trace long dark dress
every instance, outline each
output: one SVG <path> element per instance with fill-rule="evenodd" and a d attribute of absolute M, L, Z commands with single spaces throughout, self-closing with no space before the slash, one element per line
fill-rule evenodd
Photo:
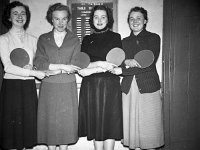
<path fill-rule="evenodd" d="M 120 86 L 120 77 L 115 75 L 108 72 L 103 73 L 98 73 L 87 76 L 83 78 L 80 91 L 79 108 L 79 137 L 87 136 L 87 139 L 90 140 L 94 139 L 97 141 L 103 141 L 107 139 L 113 139 L 118 140 L 122 139 L 123 134 L 122 132 L 123 128 L 122 123 L 122 96 Z M 82 44 L 81 51 L 86 52 L 90 56 L 91 62 L 100 61 L 106 61 L 106 54 L 113 48 L 118 47 L 122 47 L 120 35 L 111 31 L 107 31 L 103 33 L 93 33 L 92 35 L 84 37 Z"/>

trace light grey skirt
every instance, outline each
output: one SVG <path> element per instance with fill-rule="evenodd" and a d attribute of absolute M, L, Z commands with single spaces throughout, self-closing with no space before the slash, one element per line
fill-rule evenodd
<path fill-rule="evenodd" d="M 129 147 L 131 149 L 139 148 L 144 149 L 148 149 L 153 148 L 160 147 L 165 144 L 164 143 L 163 122 L 163 117 L 162 102 L 160 96 L 160 91 L 158 91 L 151 93 L 147 93 L 141 94 L 139 91 L 135 78 L 134 76 L 132 83 L 131 88 L 128 94 L 123 93 L 123 126 L 124 138 L 122 141 L 124 145 Z"/>
<path fill-rule="evenodd" d="M 78 138 L 78 102 L 77 89 L 76 82 L 60 83 L 56 83 L 42 82 L 40 90 L 38 109 L 38 143 L 40 144 L 55 145 L 62 145 L 69 144 L 77 142 Z"/>

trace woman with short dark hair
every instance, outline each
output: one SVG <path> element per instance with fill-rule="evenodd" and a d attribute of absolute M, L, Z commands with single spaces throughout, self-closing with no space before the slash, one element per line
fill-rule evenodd
<path fill-rule="evenodd" d="M 94 31 L 91 35 L 85 36 L 82 42 L 81 51 L 86 53 L 89 55 L 91 62 L 87 68 L 79 71 L 83 78 L 80 91 L 79 108 L 79 137 L 87 136 L 87 140 L 93 140 L 94 144 L 95 150 L 113 150 L 114 148 L 115 140 L 121 140 L 123 136 L 122 129 L 122 98 L 120 86 L 120 77 L 109 72 L 109 70 L 113 69 L 115 65 L 106 61 L 106 56 L 109 51 L 113 48 L 119 47 L 120 48 L 122 47 L 121 38 L 120 34 L 111 31 L 113 23 L 113 19 L 111 11 L 109 8 L 103 5 L 97 5 L 92 9 L 90 17 L 90 23 L 91 27 Z"/>
<path fill-rule="evenodd" d="M 104 10 L 105 11 L 107 15 L 108 21 L 106 25 L 106 28 L 111 29 L 112 29 L 114 21 L 113 16 L 111 9 L 108 9 L 110 8 L 103 6 L 105 5 L 98 5 L 96 6 L 91 10 L 89 22 L 91 28 L 95 30 L 97 30 L 97 29 L 94 25 L 94 21 L 93 20 L 95 11 L 98 10 Z"/>

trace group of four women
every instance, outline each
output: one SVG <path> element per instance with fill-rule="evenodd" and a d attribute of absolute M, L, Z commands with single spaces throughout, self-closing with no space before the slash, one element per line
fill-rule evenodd
<path fill-rule="evenodd" d="M 91 12 L 89 23 L 93 30 L 92 34 L 84 37 L 81 46 L 79 39 L 67 28 L 71 15 L 68 7 L 60 3 L 55 4 L 50 6 L 47 12 L 46 19 L 53 27 L 52 31 L 41 35 L 38 40 L 33 36 L 26 32 L 30 19 L 30 14 L 29 7 L 20 2 L 14 1 L 7 6 L 4 12 L 3 19 L 9 30 L 6 34 L 0 36 L 0 57 L 3 64 L 5 73 L 0 98 L 0 147 L 6 149 L 16 149 L 31 148 L 38 144 L 46 144 L 50 150 L 55 150 L 57 146 L 62 150 L 67 150 L 67 145 L 76 143 L 79 137 L 87 137 L 88 141 L 93 139 L 95 150 L 113 150 L 114 146 L 115 140 L 122 140 L 123 144 L 131 149 L 141 148 L 142 149 L 154 149 L 163 145 L 162 103 L 160 97 L 160 84 L 158 74 L 155 66 L 160 50 L 160 38 L 157 34 L 146 31 L 146 25 L 148 21 L 147 12 L 143 7 L 135 7 L 131 9 L 128 15 L 127 21 L 131 30 L 130 36 L 122 40 L 120 34 L 111 31 L 114 22 L 111 10 L 107 7 L 103 5 L 94 6 Z M 10 53 L 16 48 L 24 48 L 30 57 L 29 63 L 22 68 L 13 64 L 10 58 Z M 155 57 L 154 62 L 148 68 L 140 68 L 138 62 L 133 59 L 135 54 L 144 49 L 148 49 L 152 51 Z M 106 56 L 109 51 L 116 47 L 123 48 L 126 54 L 126 58 L 123 64 L 119 67 L 106 61 Z M 91 61 L 88 67 L 84 69 L 71 65 L 71 60 L 79 51 L 86 52 L 89 56 Z M 78 105 L 77 87 L 76 84 L 75 72 L 78 72 L 83 78 L 80 90 L 79 101 Z M 38 102 L 34 77 L 42 80 L 39 95 L 39 100 Z M 47 75 L 47 70 L 58 72 L 53 75 Z M 120 74 L 123 78 L 120 84 Z"/>

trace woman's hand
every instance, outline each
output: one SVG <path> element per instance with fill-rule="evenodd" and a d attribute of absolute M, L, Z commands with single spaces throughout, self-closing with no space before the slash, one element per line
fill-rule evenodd
<path fill-rule="evenodd" d="M 84 77 L 87 76 L 91 75 L 91 74 L 95 72 L 91 70 L 93 69 L 91 68 L 85 68 L 80 70 L 79 69 L 78 74 Z"/>
<path fill-rule="evenodd" d="M 137 67 L 141 68 L 140 64 L 134 59 L 126 59 L 125 61 L 125 65 L 129 67 Z"/>
<path fill-rule="evenodd" d="M 49 70 L 61 70 L 63 64 L 50 64 L 49 66 Z"/>
<path fill-rule="evenodd" d="M 26 65 L 22 68 L 32 70 L 33 69 L 33 65 L 29 64 L 27 65 Z"/>
<path fill-rule="evenodd" d="M 122 74 L 122 68 L 120 67 L 116 67 L 114 68 L 110 71 L 110 72 L 117 75 Z"/>
<path fill-rule="evenodd" d="M 84 77 L 84 76 L 88 76 L 92 74 L 97 73 L 106 72 L 107 70 L 100 67 L 97 67 L 93 68 L 85 68 L 78 71 L 79 74 Z"/>
<path fill-rule="evenodd" d="M 73 73 L 81 69 L 80 67 L 69 64 L 70 65 L 62 64 L 50 64 L 49 66 L 49 70 L 61 70 L 63 74 L 64 73 L 69 73 L 67 74 Z"/>
<path fill-rule="evenodd" d="M 64 72 L 69 73 L 67 74 L 73 73 L 81 69 L 80 67 L 72 65 L 66 65 L 62 64 L 61 66 L 61 70 Z"/>
<path fill-rule="evenodd" d="M 30 70 L 30 76 L 33 76 L 39 79 L 43 79 L 46 75 L 45 76 L 45 72 L 37 70 Z"/>
<path fill-rule="evenodd" d="M 99 61 L 98 63 L 98 67 L 100 67 L 107 70 L 112 70 L 115 66 L 116 68 L 116 65 L 112 63 L 105 61 Z"/>
<path fill-rule="evenodd" d="M 61 74 L 63 72 L 60 70 L 48 70 L 44 71 L 46 76 L 49 77 L 49 76 Z"/>

